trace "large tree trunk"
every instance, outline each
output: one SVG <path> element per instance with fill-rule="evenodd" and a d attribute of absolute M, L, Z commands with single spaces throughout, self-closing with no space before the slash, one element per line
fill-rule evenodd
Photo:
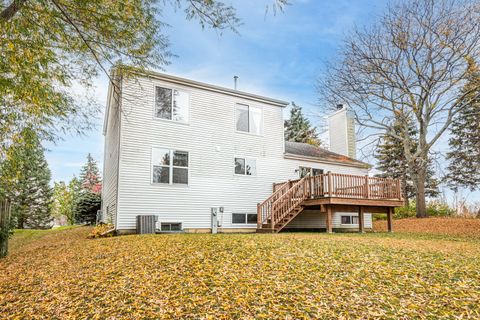
<path fill-rule="evenodd" d="M 416 176 L 416 217 L 418 218 L 422 218 L 427 217 L 426 206 L 425 191 L 426 169 L 422 167 L 417 169 Z"/>

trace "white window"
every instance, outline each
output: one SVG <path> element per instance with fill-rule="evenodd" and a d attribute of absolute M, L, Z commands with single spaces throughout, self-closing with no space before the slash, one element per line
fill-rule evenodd
<path fill-rule="evenodd" d="M 302 178 L 308 175 L 311 176 L 315 176 L 323 174 L 323 169 L 319 169 L 308 167 L 304 167 L 300 166 L 298 172 L 299 170 L 299 177 Z"/>
<path fill-rule="evenodd" d="M 262 110 L 259 108 L 243 104 L 237 104 L 235 112 L 236 116 L 236 130 L 239 131 L 252 133 L 258 135 L 262 135 Z"/>
<path fill-rule="evenodd" d="M 341 218 L 341 224 L 352 225 L 358 224 L 358 216 L 346 215 L 342 215 Z"/>
<path fill-rule="evenodd" d="M 232 224 L 256 224 L 257 222 L 257 214 L 247 213 L 232 213 Z"/>
<path fill-rule="evenodd" d="M 256 163 L 256 159 L 248 158 L 244 158 L 236 157 L 235 160 L 235 174 L 241 175 L 245 175 L 254 176 L 257 174 Z"/>
<path fill-rule="evenodd" d="M 188 122 L 189 110 L 189 95 L 187 92 L 175 89 L 165 88 L 156 86 L 155 89 L 155 116 L 159 118 L 164 119 L 171 120 L 179 122 Z"/>
<path fill-rule="evenodd" d="M 181 231 L 182 229 L 182 224 L 178 222 L 162 222 L 160 228 L 161 231 L 166 232 L 170 232 Z"/>
<path fill-rule="evenodd" d="M 182 151 L 159 148 L 153 148 L 152 153 L 152 183 L 175 184 L 188 184 L 188 165 L 189 161 L 188 156 L 188 152 Z"/>

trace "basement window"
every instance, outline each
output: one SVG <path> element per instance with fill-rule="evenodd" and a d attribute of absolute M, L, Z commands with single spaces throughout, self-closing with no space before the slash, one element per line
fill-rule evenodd
<path fill-rule="evenodd" d="M 341 224 L 344 225 L 358 225 L 358 216 L 346 215 L 342 215 L 341 218 Z"/>
<path fill-rule="evenodd" d="M 256 224 L 257 222 L 257 214 L 245 213 L 233 213 L 232 216 L 232 224 Z"/>
<path fill-rule="evenodd" d="M 161 225 L 161 231 L 164 232 L 170 232 L 181 231 L 182 229 L 182 224 L 178 222 L 162 222 Z"/>

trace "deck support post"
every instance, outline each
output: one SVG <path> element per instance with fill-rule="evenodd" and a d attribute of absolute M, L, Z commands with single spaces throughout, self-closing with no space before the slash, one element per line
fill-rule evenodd
<path fill-rule="evenodd" d="M 387 226 L 388 232 L 393 232 L 393 218 L 394 208 L 392 207 L 388 207 L 387 210 Z"/>
<path fill-rule="evenodd" d="M 260 229 L 262 226 L 262 221 L 261 208 L 260 203 L 257 203 L 257 229 Z"/>
<path fill-rule="evenodd" d="M 326 232 L 328 233 L 332 233 L 333 229 L 332 224 L 332 207 L 331 205 L 327 205 L 326 208 Z"/>
<path fill-rule="evenodd" d="M 364 233 L 364 208 L 363 206 L 359 206 L 358 215 L 359 231 L 360 233 Z"/>

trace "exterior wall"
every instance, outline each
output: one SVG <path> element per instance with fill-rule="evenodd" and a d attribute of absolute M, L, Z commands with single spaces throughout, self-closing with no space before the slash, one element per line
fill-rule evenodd
<path fill-rule="evenodd" d="M 292 229 L 326 229 L 326 214 L 318 211 L 312 210 L 305 210 L 292 220 L 285 228 Z M 333 228 L 338 229 L 353 229 L 358 230 L 358 224 L 346 225 L 341 225 L 341 216 L 344 215 L 358 216 L 358 212 L 334 212 L 332 215 L 332 222 Z M 368 213 L 364 213 L 364 227 L 368 229 L 368 228 L 372 228 L 372 214 Z"/>
<path fill-rule="evenodd" d="M 103 177 L 102 198 L 102 204 L 103 222 L 110 222 L 115 223 L 117 215 L 118 173 L 119 164 L 120 146 L 120 98 L 118 93 L 114 93 L 112 88 L 110 86 L 107 100 L 108 108 L 107 106 L 108 113 L 106 116 L 106 125 L 104 129 L 105 140 L 104 151 Z"/>
<path fill-rule="evenodd" d="M 183 229 L 209 229 L 211 225 L 211 207 L 224 207 L 224 213 L 219 215 L 220 231 L 226 231 L 230 228 L 256 228 L 256 224 L 232 224 L 232 213 L 256 213 L 256 204 L 263 201 L 272 193 L 272 183 L 298 178 L 298 166 L 308 166 L 338 173 L 367 174 L 367 170 L 345 166 L 284 159 L 283 120 L 281 107 L 221 93 L 193 87 L 178 85 L 152 78 L 143 77 L 136 80 L 124 81 L 123 90 L 121 125 L 121 151 L 119 176 L 117 229 L 135 229 L 135 216 L 140 215 L 157 215 L 160 222 L 181 222 Z M 189 185 L 173 185 L 153 184 L 151 174 L 151 153 L 154 146 L 189 152 Z M 154 85 L 180 89 L 190 92 L 189 124 L 185 124 L 154 118 Z M 235 131 L 235 103 L 244 103 L 263 108 L 263 134 L 259 136 Z M 257 176 L 240 176 L 234 174 L 234 160 L 236 156 L 256 158 Z"/>

